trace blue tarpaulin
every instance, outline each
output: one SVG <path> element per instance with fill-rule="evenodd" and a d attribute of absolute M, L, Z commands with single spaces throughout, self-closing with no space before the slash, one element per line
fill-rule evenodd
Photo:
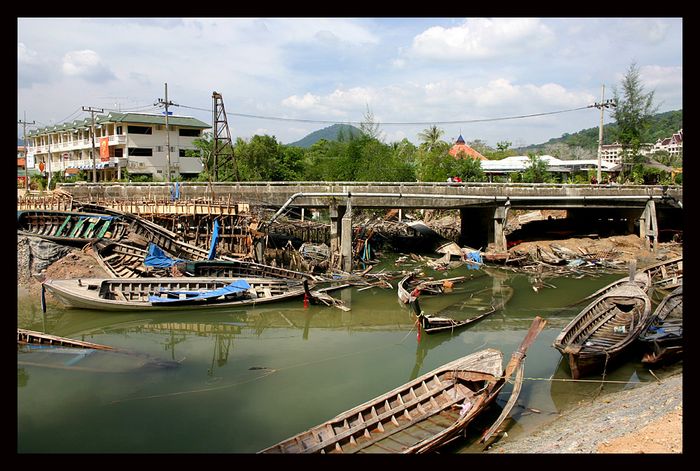
<path fill-rule="evenodd" d="M 468 269 L 479 269 L 480 265 L 483 263 L 480 251 L 473 251 L 466 254 L 466 260 L 467 258 L 466 264 Z M 471 262 L 477 262 L 475 263 L 469 263 Z"/>
<path fill-rule="evenodd" d="M 179 182 L 175 182 L 175 183 L 171 189 L 171 200 L 174 201 L 179 199 L 180 195 L 180 189 Z"/>
<path fill-rule="evenodd" d="M 165 254 L 163 250 L 154 243 L 150 242 L 148 248 L 148 253 L 144 260 L 144 265 L 153 267 L 162 268 L 168 268 L 172 266 L 178 262 L 182 262 L 185 260 L 178 259 L 174 259 Z"/>
<path fill-rule="evenodd" d="M 187 303 L 201 301 L 205 301 L 209 299 L 214 299 L 223 296 L 242 295 L 250 289 L 249 283 L 245 280 L 241 279 L 233 282 L 223 287 L 214 290 L 202 292 L 190 291 L 164 291 L 160 292 L 174 297 L 161 297 L 157 295 L 149 295 L 149 301 L 154 304 L 163 303 L 178 303 L 176 302 Z M 180 299 L 180 295 L 184 295 L 184 299 Z"/>
<path fill-rule="evenodd" d="M 218 219 L 215 219 L 213 224 L 210 248 L 208 255 L 208 260 L 213 260 L 215 256 L 216 250 L 216 245 L 218 241 L 219 237 L 219 224 Z"/>

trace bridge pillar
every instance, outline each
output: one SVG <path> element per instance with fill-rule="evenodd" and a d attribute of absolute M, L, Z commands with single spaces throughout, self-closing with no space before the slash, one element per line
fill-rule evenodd
<path fill-rule="evenodd" d="M 646 249 L 655 252 L 657 247 L 658 229 L 655 204 L 654 200 L 650 199 L 647 203 L 645 208 L 640 217 L 640 238 L 644 238 Z"/>
<path fill-rule="evenodd" d="M 333 204 L 329 206 L 330 228 L 330 248 L 331 258 L 334 253 L 338 252 L 339 244 L 338 236 L 340 223 L 338 215 L 338 209 L 337 205 Z"/>
<path fill-rule="evenodd" d="M 348 198 L 347 206 L 341 222 L 341 245 L 340 249 L 341 253 L 341 269 L 347 272 L 351 272 L 352 270 L 353 253 L 352 240 L 352 215 L 350 198 Z"/>
<path fill-rule="evenodd" d="M 490 251 L 497 251 L 501 252 L 507 250 L 507 244 L 504 230 L 508 211 L 511 205 L 502 205 L 504 206 L 488 207 L 460 208 L 461 227 L 461 231 L 459 243 L 476 249 L 486 249 Z"/>
<path fill-rule="evenodd" d="M 504 230 L 508 211 L 511 205 L 507 204 L 503 206 L 497 206 L 494 211 L 493 218 L 493 232 L 489 234 L 489 246 L 493 245 L 493 250 L 497 252 L 502 252 L 507 250 L 507 244 Z"/>

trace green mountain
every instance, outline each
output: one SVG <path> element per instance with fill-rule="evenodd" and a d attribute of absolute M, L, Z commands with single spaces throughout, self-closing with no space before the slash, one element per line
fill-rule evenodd
<path fill-rule="evenodd" d="M 339 133 L 343 139 L 348 139 L 352 136 L 355 137 L 360 135 L 361 130 L 351 125 L 343 124 L 334 124 L 334 125 L 312 132 L 303 138 L 287 145 L 305 148 L 309 148 L 318 141 L 322 139 L 330 141 L 335 141 L 339 140 Z"/>
<path fill-rule="evenodd" d="M 515 149 L 515 150 L 524 154 L 540 150 L 549 144 L 562 143 L 572 146 L 577 146 L 592 150 L 597 151 L 599 131 L 599 127 L 595 127 L 582 130 L 572 134 L 566 133 L 560 137 L 551 139 L 545 143 L 532 145 Z M 653 144 L 660 138 L 670 137 L 683 127 L 682 122 L 682 110 L 676 110 L 656 114 L 652 117 L 651 124 L 645 136 L 644 142 Z M 613 123 L 603 125 L 604 144 L 610 144 L 614 142 L 617 129 L 617 125 Z"/>

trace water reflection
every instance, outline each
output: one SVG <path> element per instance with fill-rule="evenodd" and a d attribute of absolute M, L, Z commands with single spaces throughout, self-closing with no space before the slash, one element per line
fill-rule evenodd
<path fill-rule="evenodd" d="M 425 273 L 437 279 L 464 275 L 468 278 L 443 295 L 423 298 L 421 307 L 430 314 L 443 310 L 467 318 L 480 309 L 501 303 L 503 307 L 473 325 L 454 331 L 419 336 L 411 309 L 398 302 L 396 290 L 347 288 L 330 294 L 352 308 L 347 313 L 331 306 L 304 306 L 302 300 L 212 312 L 112 313 L 51 307 L 43 316 L 37 299 L 23 300 L 18 306 L 18 326 L 75 339 L 110 345 L 180 365 L 176 368 L 136 368 L 118 375 L 21 364 L 18 356 L 18 450 L 24 452 L 254 452 L 305 429 L 402 384 L 453 359 L 486 348 L 499 349 L 507 359 L 520 342 L 536 314 L 548 319 L 547 328 L 527 352 L 526 371 L 526 380 L 511 419 L 501 426 L 510 434 L 527 433 L 534 423 L 550 420 L 553 413 L 595 393 L 600 383 L 548 382 L 548 378 L 571 378 L 557 351 L 550 346 L 558 332 L 580 311 L 575 302 L 617 278 L 620 274 L 578 280 L 564 277 L 549 279 L 535 291 L 526 275 L 490 268 L 475 274 L 457 270 Z M 656 381 L 634 358 L 628 364 L 607 373 L 606 379 Z M 496 405 L 468 432 L 475 438 L 498 416 L 509 395 L 510 388 L 497 397 Z M 90 361 L 104 369 L 129 366 L 112 362 L 106 355 L 89 355 L 75 365 Z M 483 445 L 452 444 L 450 451 L 481 451 Z M 134 420 L 147 424 L 137 435 L 133 429 Z M 626 386 L 605 383 L 602 393 Z"/>

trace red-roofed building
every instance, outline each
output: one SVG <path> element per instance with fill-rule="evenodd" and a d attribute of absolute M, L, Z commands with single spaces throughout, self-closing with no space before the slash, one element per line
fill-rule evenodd
<path fill-rule="evenodd" d="M 657 141 L 653 148 L 653 151 L 662 150 L 668 151 L 670 155 L 678 155 L 682 152 L 683 146 L 683 130 L 681 129 L 676 133 L 674 133 L 672 137 L 657 140 Z"/>
<path fill-rule="evenodd" d="M 450 148 L 449 153 L 452 156 L 456 158 L 462 158 L 460 153 L 473 159 L 484 160 L 489 160 L 477 151 L 465 143 L 461 133 L 454 145 Z"/>

